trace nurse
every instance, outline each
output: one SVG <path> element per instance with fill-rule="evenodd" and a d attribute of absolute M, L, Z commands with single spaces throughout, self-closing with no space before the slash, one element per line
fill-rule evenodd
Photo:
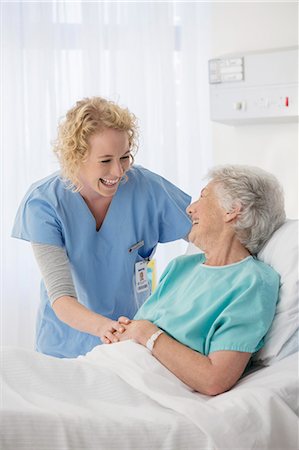
<path fill-rule="evenodd" d="M 66 115 L 58 130 L 58 135 L 54 148 L 60 163 L 59 171 L 33 184 L 25 196 L 18 210 L 12 234 L 16 238 L 30 241 L 42 275 L 40 302 L 36 326 L 36 351 L 58 357 L 75 357 L 84 354 L 100 343 L 116 342 L 117 338 L 114 331 L 122 332 L 123 326 L 116 320 L 121 316 L 132 318 L 151 292 L 146 277 L 146 264 L 152 256 L 158 243 L 163 243 L 186 237 L 192 225 L 184 210 L 190 202 L 190 197 L 162 177 L 140 166 L 133 165 L 137 142 L 137 125 L 135 116 L 125 108 L 100 97 L 92 97 L 78 102 Z"/>

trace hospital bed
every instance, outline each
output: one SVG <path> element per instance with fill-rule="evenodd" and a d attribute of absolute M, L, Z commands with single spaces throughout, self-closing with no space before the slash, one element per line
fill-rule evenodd
<path fill-rule="evenodd" d="M 258 257 L 275 268 L 281 275 L 280 297 L 273 323 L 266 337 L 266 344 L 253 358 L 253 366 L 230 391 L 214 397 L 210 397 L 194 392 L 172 374 L 153 357 L 148 350 L 132 341 L 97 347 L 83 357 L 64 360 L 17 348 L 3 348 L 1 363 L 1 393 L 0 448 L 4 450 L 28 449 L 32 450 L 121 449 L 187 450 L 196 449 L 299 449 L 298 434 L 298 221 L 288 220 L 272 237 L 260 253 Z M 188 253 L 195 252 L 190 246 Z"/>

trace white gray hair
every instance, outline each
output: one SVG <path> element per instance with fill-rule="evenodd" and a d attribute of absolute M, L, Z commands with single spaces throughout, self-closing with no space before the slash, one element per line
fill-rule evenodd
<path fill-rule="evenodd" d="M 257 167 L 241 165 L 226 165 L 213 168 L 209 171 L 208 176 L 213 182 L 216 182 L 215 189 L 220 203 L 223 208 L 229 212 L 239 205 L 242 208 L 234 226 L 236 234 L 241 243 L 253 254 L 258 253 L 276 229 L 277 229 L 285 222 L 286 218 L 284 207 L 284 196 L 282 188 L 275 176 Z"/>

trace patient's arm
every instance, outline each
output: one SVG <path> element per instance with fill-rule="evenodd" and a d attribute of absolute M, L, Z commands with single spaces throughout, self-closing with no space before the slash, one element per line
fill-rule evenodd
<path fill-rule="evenodd" d="M 228 390 L 236 383 L 243 373 L 251 355 L 250 353 L 231 351 L 218 351 L 205 356 L 187 347 L 171 338 L 167 334 L 162 334 L 158 339 L 153 350 L 153 355 L 165 366 L 186 384 L 195 390 L 204 394 L 211 395 L 216 395 L 224 392 Z"/>
<path fill-rule="evenodd" d="M 204 394 L 211 395 L 216 395 L 224 392 L 230 389 L 238 380 L 241 376 L 250 358 L 251 354 L 249 353 L 233 351 L 218 351 L 206 356 L 203 355 L 176 341 L 165 333 L 163 333 L 158 338 L 155 343 L 152 353 L 160 362 L 186 384 L 195 390 Z M 129 325 L 125 325 L 126 330 L 122 335 L 118 335 L 120 340 L 129 339 L 133 339 L 144 346 L 148 339 L 158 328 L 151 322 L 144 320 L 132 321 Z"/>

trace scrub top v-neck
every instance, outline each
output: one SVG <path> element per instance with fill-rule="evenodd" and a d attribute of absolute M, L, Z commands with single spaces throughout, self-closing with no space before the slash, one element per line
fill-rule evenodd
<path fill-rule="evenodd" d="M 190 222 L 185 212 L 185 208 L 190 202 L 190 197 L 163 178 L 139 166 L 134 166 L 127 172 L 128 178 L 127 182 L 120 185 L 112 200 L 100 229 L 97 232 L 95 219 L 81 195 L 68 189 L 58 172 L 32 185 L 19 208 L 12 233 L 14 237 L 34 242 L 64 247 L 67 253 L 78 300 L 92 311 L 115 320 L 122 315 L 132 318 L 138 309 L 149 295 L 149 289 L 138 293 L 135 286 L 135 264 L 148 258 L 152 255 L 158 242 L 167 242 L 185 237 L 190 229 Z M 43 280 L 41 286 L 41 302 L 37 319 L 36 342 L 37 350 L 54 356 L 73 357 L 85 353 L 102 342 L 98 337 L 75 330 L 59 320 L 52 309 Z M 129 251 L 137 242 L 145 242 L 140 248 Z"/>
<path fill-rule="evenodd" d="M 110 203 L 107 208 L 106 212 L 101 223 L 99 227 L 97 226 L 97 222 L 96 218 L 83 197 L 79 192 L 74 193 L 77 197 L 79 203 L 83 203 L 85 206 L 87 216 L 89 216 L 91 224 L 95 229 L 98 233 L 101 229 L 109 214 L 109 212 L 112 207 L 113 200 L 117 197 L 119 190 L 114 194 L 114 195 L 111 200 Z M 80 205 L 79 207 L 83 209 L 84 211 L 84 207 Z"/>

